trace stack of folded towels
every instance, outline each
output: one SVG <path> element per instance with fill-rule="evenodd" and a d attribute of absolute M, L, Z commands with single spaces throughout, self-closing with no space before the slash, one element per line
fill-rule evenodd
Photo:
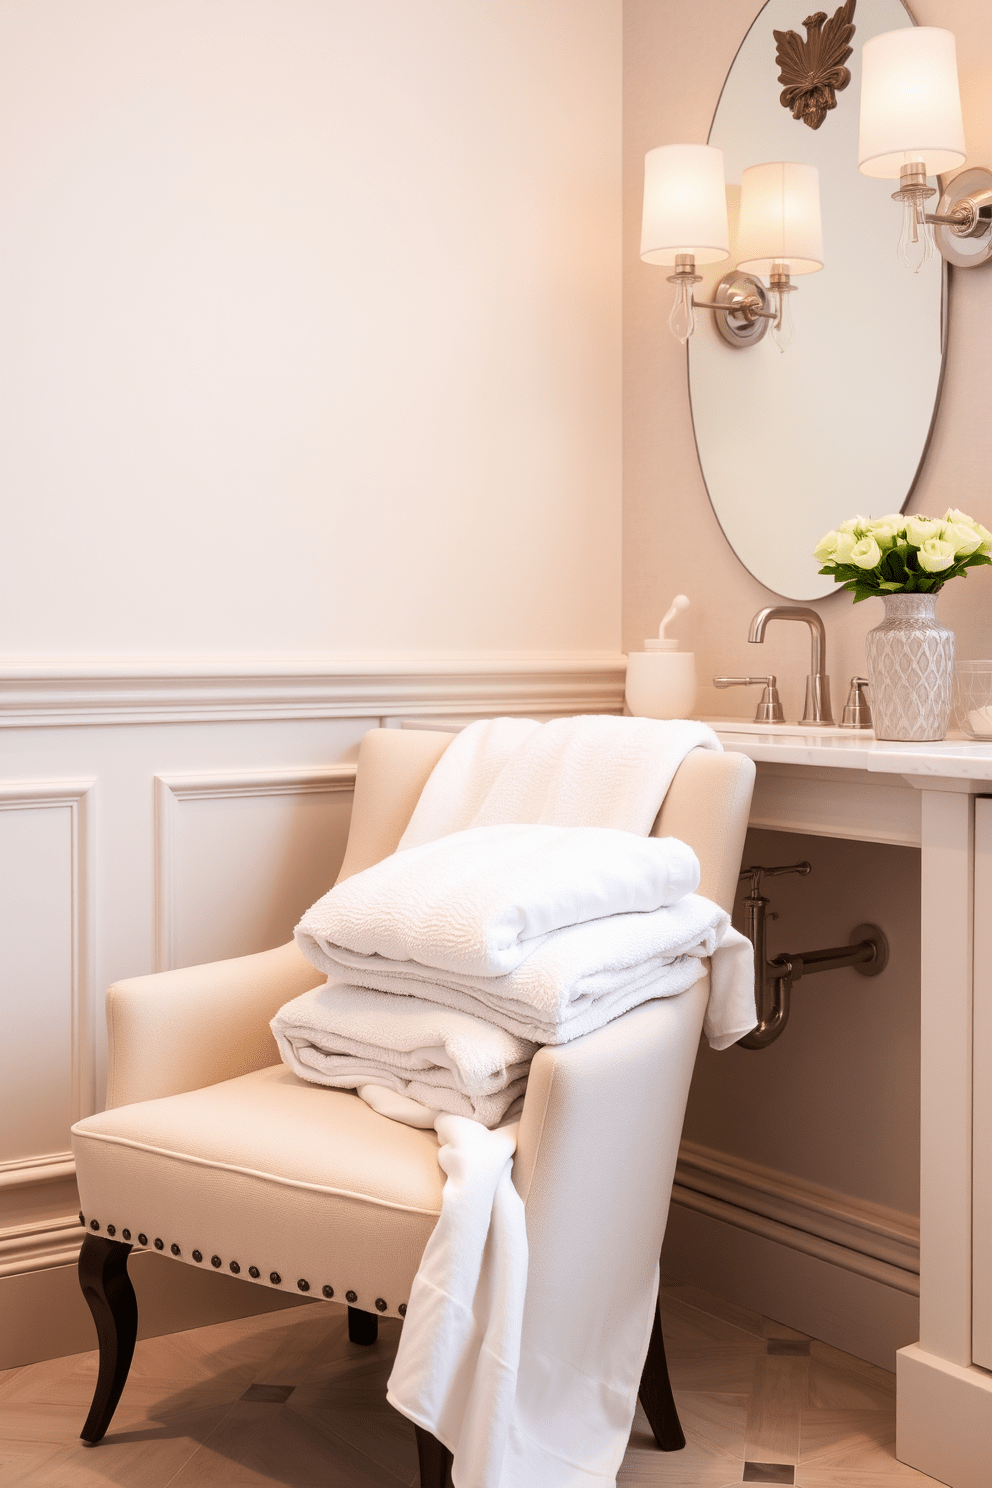
<path fill-rule="evenodd" d="M 468 1116 L 492 1128 L 516 1114 L 532 1057 L 540 1044 L 559 1044 L 591 1032 L 649 998 L 676 995 L 696 982 L 727 932 L 729 917 L 717 905 L 696 895 L 700 867 L 693 851 L 676 838 L 657 839 L 610 828 L 507 824 L 468 828 L 396 853 L 333 888 L 306 913 L 295 931 L 299 945 L 328 981 L 283 1007 L 271 1024 L 283 1059 L 299 1077 L 356 1091 L 371 1104 L 392 1114 L 385 1092 L 393 1092 L 427 1108 L 418 1124 L 431 1125 L 437 1112 Z M 709 1040 L 718 1046 L 754 1024 L 753 993 L 746 977 L 720 974 L 717 958 L 707 1020 Z"/>
<path fill-rule="evenodd" d="M 562 1043 L 591 1032 L 646 1000 L 680 994 L 711 971 L 705 1033 L 717 1049 L 735 1042 L 755 1024 L 752 949 L 717 905 L 696 895 L 700 866 L 688 845 L 648 836 L 675 772 L 690 749 L 721 747 L 702 723 L 595 716 L 551 721 L 500 719 L 470 725 L 450 744 L 429 779 L 394 855 L 338 884 L 306 913 L 295 933 L 303 953 L 327 975 L 327 983 L 285 1005 L 271 1023 L 284 1061 L 302 1079 L 353 1090 L 381 1114 L 438 1132 L 438 1163 L 447 1176 L 440 1214 L 415 1278 L 387 1399 L 454 1452 L 453 1480 L 465 1488 L 571 1488 L 577 1480 L 603 1488 L 615 1478 L 574 1465 L 574 1442 L 580 1438 L 595 1461 L 620 1460 L 630 1427 L 641 1358 L 614 1359 L 596 1421 L 567 1388 L 539 1427 L 533 1411 L 521 1417 L 518 1401 L 547 1391 L 549 1361 L 564 1360 L 590 1378 L 602 1378 L 596 1323 L 584 1354 L 565 1325 L 543 1331 L 539 1355 L 525 1351 L 528 1249 L 524 1209 L 511 1177 L 518 1116 L 531 1060 L 540 1045 Z M 554 1241 L 567 1253 L 575 1238 L 563 1233 Z"/>

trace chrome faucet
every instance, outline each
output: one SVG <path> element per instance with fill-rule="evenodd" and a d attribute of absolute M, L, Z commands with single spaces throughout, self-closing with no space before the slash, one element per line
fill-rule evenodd
<path fill-rule="evenodd" d="M 766 625 L 772 620 L 792 620 L 808 623 L 811 633 L 811 657 L 810 672 L 806 681 L 805 705 L 801 723 L 811 725 L 829 725 L 833 723 L 830 701 L 829 680 L 825 670 L 826 637 L 822 619 L 816 611 L 810 608 L 795 606 L 776 606 L 760 610 L 752 619 L 748 639 L 751 644 L 764 642 Z"/>

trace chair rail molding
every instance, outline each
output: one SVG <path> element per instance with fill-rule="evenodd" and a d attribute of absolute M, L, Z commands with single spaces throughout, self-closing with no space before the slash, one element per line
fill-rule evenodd
<path fill-rule="evenodd" d="M 25 727 L 350 717 L 382 717 L 519 714 L 568 715 L 586 712 L 618 712 L 622 710 L 626 657 L 593 652 L 510 655 L 401 654 L 378 656 L 230 656 L 8 660 L 0 665 L 0 727 Z"/>
<path fill-rule="evenodd" d="M 70 874 L 71 972 L 70 980 L 71 1100 L 72 1121 L 78 1120 L 96 1110 L 96 1042 L 95 990 L 96 978 L 96 897 L 94 809 L 96 779 L 0 780 L 0 811 L 68 809 L 70 816 Z M 44 1164 L 61 1161 L 62 1154 L 27 1160 Z"/>
<path fill-rule="evenodd" d="M 239 771 L 195 774 L 158 775 L 154 777 L 155 805 L 154 967 L 157 972 L 175 967 L 175 865 L 179 807 L 183 801 L 199 799 L 239 798 L 345 792 L 354 790 L 357 767 L 355 763 L 343 763 L 322 768 Z"/>

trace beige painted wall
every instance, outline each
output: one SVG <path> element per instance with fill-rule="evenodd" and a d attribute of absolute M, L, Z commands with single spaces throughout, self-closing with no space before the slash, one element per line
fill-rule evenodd
<path fill-rule="evenodd" d="M 0 563 L 0 647 L 6 655 L 170 652 L 619 651 L 620 581 L 620 180 L 621 14 L 619 0 L 83 0 L 4 0 L 0 8 L 0 194 L 4 248 L 0 454 L 5 505 Z"/>
<path fill-rule="evenodd" d="M 746 639 L 751 614 L 777 599 L 748 574 L 726 543 L 710 507 L 696 456 L 688 404 L 684 353 L 665 328 L 671 292 L 664 273 L 638 260 L 644 152 L 659 143 L 705 141 L 722 84 L 742 38 L 761 6 L 754 0 L 697 0 L 691 7 L 672 0 L 626 0 L 624 112 L 624 418 L 624 639 L 626 648 L 640 649 L 643 637 L 653 633 L 672 593 L 684 590 L 695 602 L 681 623 L 681 635 L 695 650 L 702 681 L 717 673 L 778 672 L 787 716 L 797 717 L 802 705 L 802 680 L 808 668 L 808 634 L 803 626 L 771 626 L 758 663 Z M 914 509 L 938 514 L 956 504 L 992 526 L 992 477 L 981 434 L 987 424 L 992 376 L 992 267 L 952 275 L 949 341 L 944 389 L 929 457 L 914 499 Z M 957 39 L 969 164 L 992 164 L 992 8 L 983 0 L 914 0 L 917 22 L 952 29 Z M 854 608 L 848 596 L 838 594 L 816 603 L 828 629 L 828 666 L 839 703 L 850 675 L 864 672 L 863 635 L 882 618 L 881 602 L 870 600 Z M 960 657 L 987 657 L 992 649 L 992 579 L 984 571 L 948 586 L 940 598 L 941 617 L 956 631 Z M 704 714 L 750 716 L 755 697 L 744 689 L 717 692 L 707 685 L 701 689 L 699 709 Z M 858 492 L 857 471 L 839 471 L 839 478 L 850 486 L 852 511 L 871 506 L 869 493 Z M 773 437 L 773 409 L 766 430 L 756 429 L 757 437 Z M 898 440 L 897 427 L 879 431 L 883 439 Z"/>

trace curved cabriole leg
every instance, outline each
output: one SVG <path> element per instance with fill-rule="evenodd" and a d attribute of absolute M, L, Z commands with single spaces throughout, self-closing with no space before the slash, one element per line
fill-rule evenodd
<path fill-rule="evenodd" d="M 350 1342 L 363 1345 L 371 1345 L 377 1341 L 378 1331 L 378 1316 L 374 1313 L 370 1313 L 349 1305 L 348 1310 L 348 1333 Z"/>
<path fill-rule="evenodd" d="M 685 1441 L 671 1387 L 668 1371 L 659 1306 L 656 1304 L 650 1343 L 639 1387 L 639 1397 L 659 1448 L 663 1451 L 677 1451 L 685 1447 Z"/>
<path fill-rule="evenodd" d="M 127 1271 L 127 1259 L 132 1246 L 87 1233 L 79 1256 L 78 1271 L 80 1285 L 96 1325 L 99 1349 L 99 1373 L 92 1404 L 81 1434 L 82 1441 L 95 1444 L 103 1438 L 119 1401 L 131 1365 L 137 1330 L 137 1307 L 135 1295 Z"/>
<path fill-rule="evenodd" d="M 452 1454 L 427 1430 L 419 1426 L 415 1426 L 420 1472 L 420 1488 L 449 1488 L 451 1477 Z"/>

